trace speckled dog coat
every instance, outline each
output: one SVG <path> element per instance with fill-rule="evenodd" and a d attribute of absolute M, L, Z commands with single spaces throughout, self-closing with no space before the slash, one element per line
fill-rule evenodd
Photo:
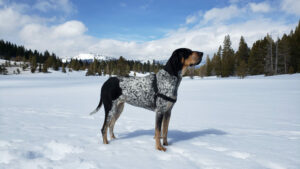
<path fill-rule="evenodd" d="M 175 99 L 177 98 L 177 92 L 179 84 L 181 80 L 181 76 L 175 77 L 177 76 L 171 76 L 169 73 L 162 69 L 157 74 L 153 74 L 143 77 L 117 77 L 120 81 L 120 87 L 122 90 L 122 94 L 119 98 L 120 102 L 125 102 L 135 106 L 141 107 L 150 110 L 158 112 L 165 112 L 169 110 L 173 106 L 172 102 L 166 100 L 160 97 L 155 98 L 154 81 L 156 75 L 157 83 L 158 93 L 162 94 L 168 97 Z"/>

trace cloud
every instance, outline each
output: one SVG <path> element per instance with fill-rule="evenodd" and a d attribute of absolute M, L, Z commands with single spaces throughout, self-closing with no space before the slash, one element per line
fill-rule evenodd
<path fill-rule="evenodd" d="M 88 48 L 96 42 L 95 38 L 84 34 L 87 29 L 84 24 L 79 21 L 71 20 L 73 21 L 68 21 L 62 24 L 50 27 L 38 24 L 27 24 L 20 30 L 19 35 L 20 40 L 24 43 L 24 45 L 30 48 L 37 49 L 43 51 L 48 50 L 55 53 L 61 57 L 72 56 L 82 52 L 88 52 Z"/>
<path fill-rule="evenodd" d="M 43 12 L 53 11 L 61 11 L 67 14 L 70 14 L 75 12 L 77 10 L 73 7 L 75 6 L 68 0 L 38 0 L 33 6 L 33 8 Z"/>
<path fill-rule="evenodd" d="M 239 8 L 235 5 L 230 5 L 230 6 L 222 8 L 214 8 L 205 12 L 204 17 L 204 22 L 206 23 L 210 21 L 215 22 L 220 22 L 224 21 L 229 20 L 236 17 L 241 15 L 244 11 L 244 9 L 243 8 Z"/>
<path fill-rule="evenodd" d="M 195 22 L 197 18 L 197 16 L 195 15 L 191 15 L 187 17 L 186 20 L 186 24 L 190 24 Z"/>
<path fill-rule="evenodd" d="M 231 38 L 234 50 L 238 47 L 240 37 L 243 36 L 250 47 L 253 42 L 263 37 L 268 33 L 279 36 L 285 33 L 289 33 L 297 24 L 288 24 L 284 18 L 278 19 L 273 19 L 263 15 L 264 13 L 256 15 L 249 5 L 244 6 L 232 5 L 226 6 L 222 8 L 214 8 L 202 13 L 196 13 L 187 17 L 185 23 L 179 29 L 167 31 L 165 35 L 159 39 L 141 42 L 111 39 L 101 39 L 87 35 L 88 29 L 83 22 L 76 20 L 72 20 L 55 23 L 49 21 L 49 18 L 43 17 L 38 17 L 27 13 L 26 7 L 18 10 L 11 4 L 4 7 L 0 7 L 0 37 L 18 44 L 23 45 L 28 48 L 35 49 L 42 51 L 48 50 L 55 53 L 61 57 L 68 57 L 77 55 L 83 53 L 93 52 L 116 57 L 123 56 L 129 59 L 167 59 L 174 49 L 182 47 L 190 48 L 194 50 L 198 50 L 210 55 L 217 51 L 219 45 L 222 45 L 223 41 L 225 35 L 229 34 Z"/>
<path fill-rule="evenodd" d="M 282 10 L 287 13 L 290 14 L 297 15 L 295 16 L 300 16 L 300 1 L 298 0 L 282 0 L 281 5 L 281 10 Z"/>
<path fill-rule="evenodd" d="M 266 13 L 271 11 L 271 8 L 269 4 L 265 2 L 260 2 L 262 3 L 249 3 L 250 9 L 254 12 L 259 12 Z"/>

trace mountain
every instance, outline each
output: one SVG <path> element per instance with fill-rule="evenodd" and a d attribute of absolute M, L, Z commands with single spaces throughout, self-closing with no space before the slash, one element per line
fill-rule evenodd
<path fill-rule="evenodd" d="M 82 53 L 78 55 L 70 58 L 66 58 L 62 59 L 62 62 L 70 62 L 72 58 L 73 59 L 82 60 L 82 61 L 91 62 L 95 59 L 103 61 L 108 60 L 117 59 L 120 57 L 107 56 L 99 54 L 93 53 Z M 161 60 L 156 60 L 155 59 L 156 63 L 161 63 L 159 64 L 165 65 L 167 63 L 168 59 L 163 59 Z M 141 59 L 136 59 L 136 60 L 141 62 L 142 63 L 147 63 L 148 61 L 148 59 L 140 60 Z M 206 62 L 204 58 L 200 64 L 200 65 L 197 65 L 196 68 L 200 67 L 202 65 Z M 153 61 L 153 60 L 149 60 L 151 64 Z M 132 60 L 131 58 L 130 60 Z"/>
<path fill-rule="evenodd" d="M 117 59 L 114 57 L 108 56 L 92 53 L 82 53 L 78 55 L 73 57 L 69 58 L 62 59 L 63 62 L 68 62 L 72 59 L 83 60 L 81 61 L 91 62 L 95 59 L 100 60 L 108 60 Z"/>

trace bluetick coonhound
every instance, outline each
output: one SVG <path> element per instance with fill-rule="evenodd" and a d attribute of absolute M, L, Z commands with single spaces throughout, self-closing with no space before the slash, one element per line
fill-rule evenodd
<path fill-rule="evenodd" d="M 91 114 L 96 113 L 100 108 L 103 102 L 104 105 L 105 113 L 104 123 L 101 131 L 104 144 L 108 144 L 107 135 L 107 131 L 109 127 L 111 140 L 115 138 L 113 130 L 115 123 L 123 110 L 125 102 L 135 106 L 144 108 L 156 112 L 155 135 L 154 137 L 156 141 L 156 149 L 166 151 L 166 148 L 161 145 L 161 128 L 163 128 L 162 133 L 163 145 L 168 145 L 167 136 L 170 117 L 172 108 L 177 98 L 177 91 L 183 75 L 189 66 L 198 65 L 201 61 L 203 56 L 202 52 L 193 51 L 186 48 L 181 48 L 174 51 L 172 55 L 163 68 L 157 74 L 153 74 L 143 77 L 110 77 L 103 85 L 101 91 L 101 96 L 99 104 L 95 110 Z"/>

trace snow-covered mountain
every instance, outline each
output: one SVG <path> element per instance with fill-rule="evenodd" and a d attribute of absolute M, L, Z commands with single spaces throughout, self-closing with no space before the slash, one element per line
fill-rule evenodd
<path fill-rule="evenodd" d="M 101 54 L 91 53 L 82 53 L 78 55 L 73 57 L 67 58 L 62 59 L 63 62 L 68 62 L 72 59 L 74 59 L 90 62 L 94 60 L 94 59 L 101 60 L 107 60 L 116 59 L 115 57 L 102 55 Z"/>
<path fill-rule="evenodd" d="M 68 58 L 64 58 L 61 60 L 65 63 L 66 62 L 70 62 L 72 58 L 73 59 L 82 60 L 82 61 L 91 62 L 95 59 L 102 61 L 116 59 L 120 58 L 116 56 L 108 56 L 100 54 L 92 53 L 82 53 L 78 55 L 73 57 Z M 161 63 L 159 64 L 165 65 L 167 63 L 168 59 L 155 59 L 156 63 Z M 147 63 L 148 61 L 149 60 L 151 64 L 153 61 L 153 59 L 137 59 L 136 60 L 141 62 L 142 63 Z M 200 67 L 200 66 L 205 64 L 206 62 L 206 60 L 204 58 L 200 64 L 201 65 L 196 66 L 196 68 Z M 126 56 L 125 59 L 127 59 Z M 131 60 L 133 59 L 128 59 Z"/>
<path fill-rule="evenodd" d="M 109 56 L 93 53 L 83 53 L 79 54 L 73 57 L 65 58 L 62 59 L 63 62 L 70 62 L 72 58 L 73 59 L 82 60 L 82 61 L 91 62 L 95 59 L 104 61 L 107 60 L 117 59 L 120 57 L 114 56 Z M 165 59 L 163 60 L 157 60 L 155 61 L 161 64 L 164 64 L 168 61 Z M 148 61 L 148 59 L 142 59 L 144 60 L 138 59 L 135 60 L 142 62 L 140 63 L 147 63 Z M 150 63 L 154 62 L 153 61 L 153 59 L 149 59 Z M 127 59 L 126 56 L 125 59 Z M 133 59 L 128 59 L 131 60 Z"/>

